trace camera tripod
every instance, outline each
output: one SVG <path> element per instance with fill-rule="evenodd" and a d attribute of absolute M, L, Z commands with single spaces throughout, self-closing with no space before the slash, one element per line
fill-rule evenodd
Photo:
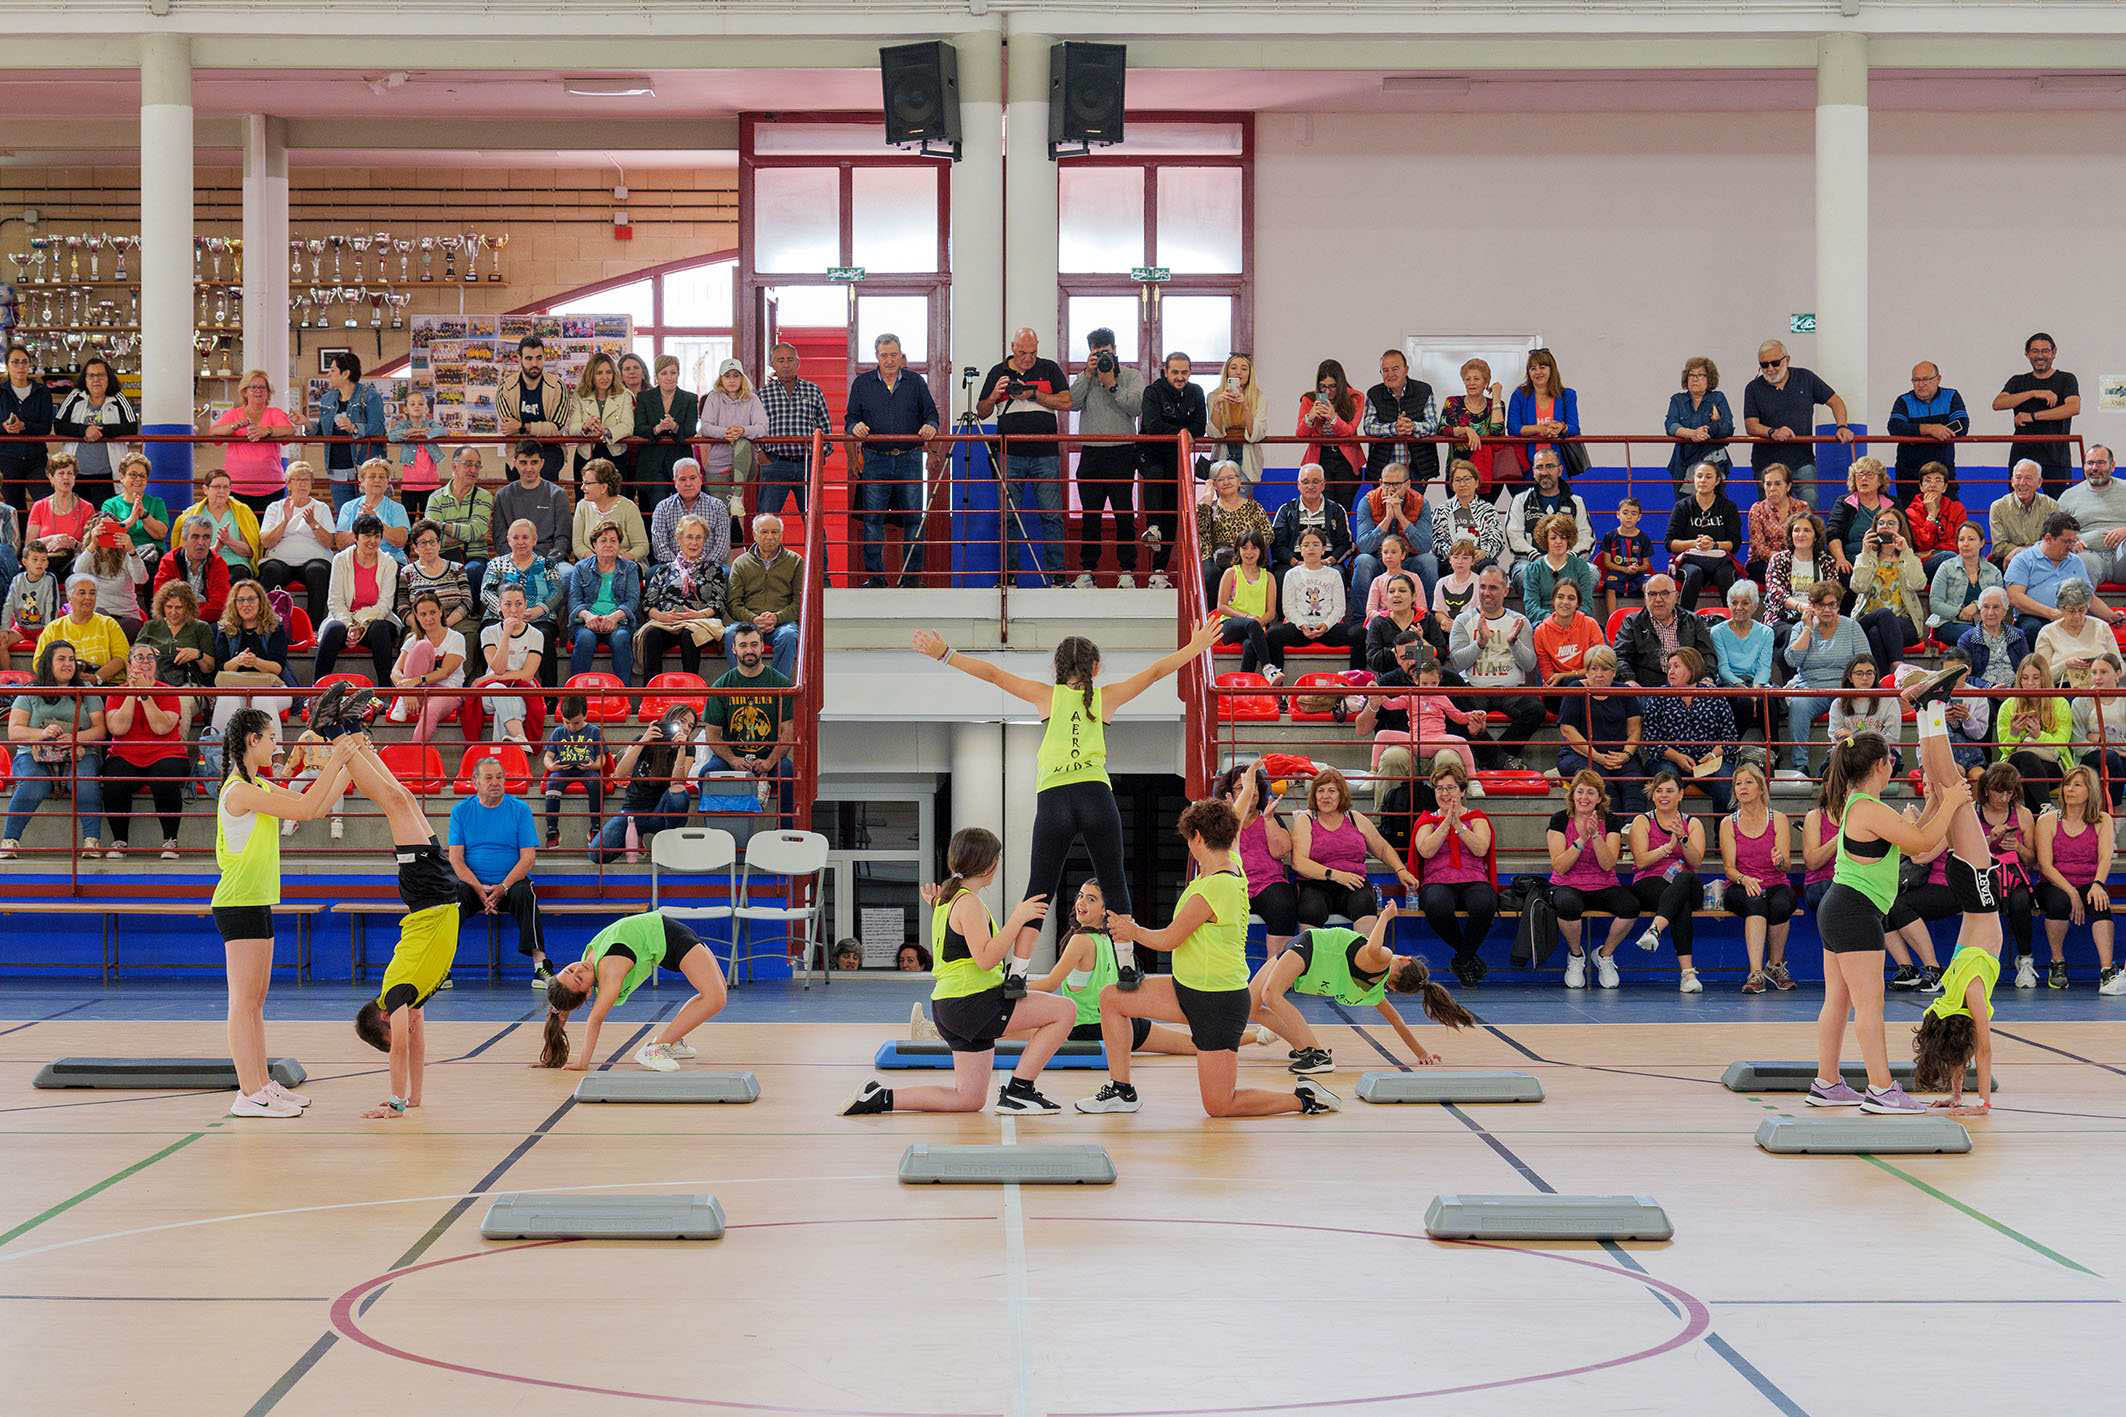
<path fill-rule="evenodd" d="M 974 386 L 980 372 L 971 366 L 962 370 L 963 409 L 955 419 L 953 433 L 968 435 L 980 440 L 968 445 L 988 461 L 990 473 L 997 485 L 998 501 L 997 512 L 1000 519 L 1008 514 L 1020 542 L 1027 546 L 1035 564 L 1033 574 L 1045 580 L 1048 574 L 1040 568 L 1039 555 L 1031 553 L 1035 543 L 1020 511 L 1012 497 L 1006 479 L 999 473 L 991 442 L 1001 442 L 1001 435 L 986 435 L 975 407 L 976 401 Z M 998 570 L 1000 581 L 1017 573 L 1011 568 L 1011 546 L 999 547 L 1000 559 Z"/>

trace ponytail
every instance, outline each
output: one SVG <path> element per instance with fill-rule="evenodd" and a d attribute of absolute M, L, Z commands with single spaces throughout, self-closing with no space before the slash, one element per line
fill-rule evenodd
<path fill-rule="evenodd" d="M 1878 764 L 1888 759 L 1889 750 L 1881 736 L 1871 732 L 1862 732 L 1833 745 L 1829 754 L 1825 787 L 1825 806 L 1833 818 L 1842 822 L 1848 795 L 1854 790 L 1854 785 Z"/>
<path fill-rule="evenodd" d="M 1098 647 L 1088 637 L 1071 635 L 1059 642 L 1054 653 L 1055 682 L 1059 685 L 1077 687 L 1082 691 L 1084 708 L 1089 715 L 1094 711 L 1095 676 L 1100 660 Z"/>
<path fill-rule="evenodd" d="M 1435 1023 L 1458 1030 L 1473 1027 L 1478 1021 L 1447 989 L 1432 976 L 1426 961 L 1422 956 L 1411 956 L 1392 972 L 1388 981 L 1389 987 L 1398 993 L 1419 993 L 1424 1012 Z"/>
<path fill-rule="evenodd" d="M 555 979 L 548 985 L 549 1012 L 544 1023 L 541 1050 L 537 1067 L 557 1070 L 566 1066 L 570 1058 L 570 1047 L 566 1026 L 568 1015 L 588 997 Z"/>
<path fill-rule="evenodd" d="M 256 785 L 246 762 L 250 742 L 273 731 L 274 722 L 262 709 L 246 708 L 233 713 L 223 731 L 224 781 L 233 774 L 247 784 Z"/>

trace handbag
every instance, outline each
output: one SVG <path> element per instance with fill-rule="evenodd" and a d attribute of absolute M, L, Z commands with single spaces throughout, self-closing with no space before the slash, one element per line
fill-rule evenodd
<path fill-rule="evenodd" d="M 1589 470 L 1589 459 L 1584 445 L 1578 442 L 1564 442 L 1555 445 L 1559 452 L 1562 471 L 1567 478 L 1579 477 Z"/>
<path fill-rule="evenodd" d="M 1548 882 L 1537 876 L 1521 875 L 1514 878 L 1508 888 L 1508 899 L 1518 898 L 1519 915 L 1509 961 L 1517 968 L 1539 968 L 1545 966 L 1560 940 L 1560 932 Z"/>

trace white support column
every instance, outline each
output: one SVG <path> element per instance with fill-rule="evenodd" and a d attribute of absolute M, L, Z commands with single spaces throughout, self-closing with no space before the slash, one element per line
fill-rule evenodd
<path fill-rule="evenodd" d="M 932 379 L 933 392 L 941 404 L 951 399 L 950 416 L 960 413 L 958 368 L 969 365 L 985 370 L 1003 355 L 1007 341 L 1004 321 L 1005 237 L 1003 221 L 1004 185 L 1003 132 L 1003 58 L 1001 16 L 995 28 L 955 39 L 962 122 L 962 160 L 953 168 L 951 200 L 952 319 L 951 370 Z M 859 360 L 869 358 L 869 351 L 858 351 Z"/>
<path fill-rule="evenodd" d="M 190 40 L 180 35 L 150 34 L 141 37 L 140 235 L 142 420 L 147 433 L 188 433 L 194 431 L 194 287 L 193 283 L 194 131 Z M 174 507 L 191 504 L 192 448 L 186 444 L 150 444 L 147 448 L 154 468 L 153 489 Z"/>
<path fill-rule="evenodd" d="M 1005 332 L 1025 326 L 1037 332 L 1042 352 L 1061 361 L 1057 340 L 1058 215 L 1056 166 L 1048 157 L 1050 52 L 1055 41 L 1052 36 L 1012 32 L 1007 47 L 1007 120 L 1005 173 L 1006 210 L 1011 214 L 1005 239 Z"/>
<path fill-rule="evenodd" d="M 1001 918 L 1007 912 L 1005 902 L 1013 844 L 1006 826 L 1005 782 L 1005 731 L 998 723 L 964 722 L 951 725 L 951 813 L 955 829 L 979 825 L 995 832 L 1005 843 L 1004 869 L 1000 869 L 997 882 L 980 893 L 986 905 Z"/>
<path fill-rule="evenodd" d="M 1017 904 L 1027 883 L 1037 796 L 1033 768 L 1044 732 L 1044 724 L 1037 722 L 1004 724 L 1003 828 L 1000 832 L 1005 846 L 1000 878 L 1001 898 L 998 916 Z M 1054 961 L 1053 932 L 1045 929 L 1033 955 L 1033 967 L 1043 971 Z M 1067 919 L 1068 902 L 1051 902 L 1051 922 Z"/>
<path fill-rule="evenodd" d="M 1855 424 L 1864 421 L 1873 405 L 1868 388 L 1869 150 L 1868 58 L 1866 37 L 1858 34 L 1836 34 L 1823 37 L 1818 66 L 1815 134 L 1816 336 L 1815 369 L 1842 397 Z M 1819 482 L 1834 468 L 1819 466 Z"/>
<path fill-rule="evenodd" d="M 243 368 L 263 368 L 278 389 L 291 383 L 289 321 L 289 187 L 285 120 L 253 113 L 244 117 L 244 161 L 242 185 L 243 262 Z"/>

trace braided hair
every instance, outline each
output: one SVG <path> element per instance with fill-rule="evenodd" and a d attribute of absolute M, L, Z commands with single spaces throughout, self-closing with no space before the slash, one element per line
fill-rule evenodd
<path fill-rule="evenodd" d="M 1094 708 L 1095 677 L 1100 663 L 1100 650 L 1088 637 L 1072 635 L 1066 637 L 1058 643 L 1054 653 L 1054 672 L 1056 684 L 1081 688 L 1086 713 L 1091 713 Z"/>
<path fill-rule="evenodd" d="M 246 783 L 256 785 L 246 761 L 248 746 L 252 741 L 273 731 L 274 721 L 265 711 L 255 708 L 244 708 L 232 714 L 224 731 L 224 779 L 233 774 Z"/>

